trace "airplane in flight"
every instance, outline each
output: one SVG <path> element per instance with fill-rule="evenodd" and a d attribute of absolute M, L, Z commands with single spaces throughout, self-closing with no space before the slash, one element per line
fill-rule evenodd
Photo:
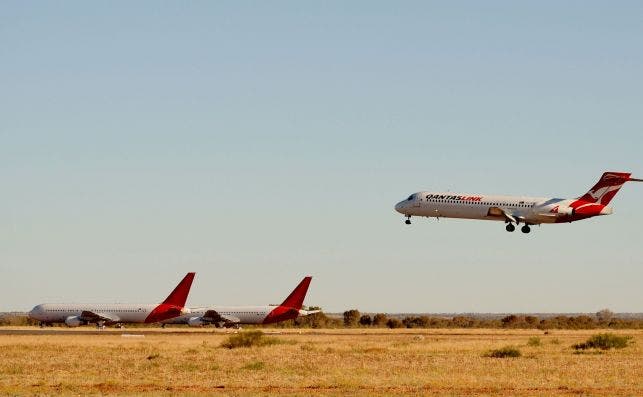
<path fill-rule="evenodd" d="M 299 316 L 305 316 L 319 312 L 319 310 L 302 310 L 302 306 L 312 277 L 306 276 L 284 301 L 279 305 L 249 306 L 214 306 L 199 308 L 191 308 L 190 313 L 177 317 L 163 321 L 162 326 L 169 324 L 186 324 L 193 327 L 212 325 L 216 327 L 239 327 L 240 324 L 269 324 L 297 318 Z"/>
<path fill-rule="evenodd" d="M 424 191 L 412 194 L 406 199 L 395 205 L 395 210 L 406 216 L 405 224 L 411 224 L 411 216 L 453 218 L 504 221 L 507 232 L 513 232 L 516 225 L 523 224 L 521 231 L 529 234 L 531 225 L 539 225 L 545 223 L 562 223 L 578 221 L 596 216 L 612 214 L 612 208 L 608 205 L 624 183 L 629 181 L 643 182 L 643 179 L 630 178 L 631 173 L 617 172 L 605 172 L 594 186 L 586 193 L 580 197 L 571 199 L 559 198 L 463 194 Z"/>
<path fill-rule="evenodd" d="M 194 272 L 189 272 L 161 304 L 121 304 L 117 303 L 107 304 L 60 304 L 46 303 L 35 306 L 29 313 L 29 317 L 39 321 L 41 326 L 56 323 L 65 323 L 69 328 L 92 323 L 96 324 L 98 328 L 102 328 L 106 325 L 116 325 L 121 326 L 126 323 L 151 323 L 160 322 L 189 312 L 185 305 L 195 274 Z"/>

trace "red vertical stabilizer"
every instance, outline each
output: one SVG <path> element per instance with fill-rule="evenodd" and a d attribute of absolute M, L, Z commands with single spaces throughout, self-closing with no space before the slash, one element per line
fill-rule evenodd
<path fill-rule="evenodd" d="M 160 304 L 149 314 L 145 320 L 145 323 L 151 323 L 158 322 L 177 317 L 183 314 L 183 310 L 192 284 L 195 275 L 194 271 L 187 274 L 164 301 Z"/>
<path fill-rule="evenodd" d="M 311 276 L 305 277 L 291 293 L 283 302 L 281 306 L 292 308 L 299 310 L 302 306 L 308 289 L 312 278 Z"/>
<path fill-rule="evenodd" d="M 312 277 L 306 276 L 284 301 L 281 305 L 274 308 L 266 317 L 262 323 L 267 324 L 288 320 L 297 318 L 300 314 L 299 312 L 302 307 L 307 291 L 311 281 Z"/>
<path fill-rule="evenodd" d="M 616 172 L 605 172 L 594 186 L 585 194 L 579 198 L 579 200 L 591 203 L 606 205 L 610 202 L 625 182 L 632 180 L 635 181 L 635 179 L 630 179 L 630 173 Z"/>
<path fill-rule="evenodd" d="M 195 274 L 194 272 L 189 272 L 170 294 L 163 303 L 166 304 L 184 307 L 194 278 Z"/>

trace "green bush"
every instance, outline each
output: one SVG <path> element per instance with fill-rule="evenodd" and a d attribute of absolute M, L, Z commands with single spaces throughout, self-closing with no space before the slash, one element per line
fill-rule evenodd
<path fill-rule="evenodd" d="M 535 337 L 530 337 L 528 340 L 527 345 L 533 347 L 538 347 L 542 345 L 541 339 L 539 337 L 533 336 Z"/>
<path fill-rule="evenodd" d="M 221 347 L 230 349 L 242 347 L 264 346 L 282 343 L 279 339 L 272 337 L 265 336 L 263 332 L 259 330 L 254 330 L 250 331 L 245 331 L 231 336 L 221 344 Z"/>
<path fill-rule="evenodd" d="M 606 350 L 614 348 L 619 349 L 627 347 L 630 342 L 632 338 L 631 336 L 620 336 L 610 333 L 602 333 L 591 336 L 586 342 L 573 345 L 572 347 L 577 350 L 593 349 L 597 349 Z"/>
<path fill-rule="evenodd" d="M 512 346 L 506 346 L 501 348 L 488 351 L 483 355 L 484 357 L 499 358 L 510 358 L 519 357 L 523 354 L 516 348 Z"/>

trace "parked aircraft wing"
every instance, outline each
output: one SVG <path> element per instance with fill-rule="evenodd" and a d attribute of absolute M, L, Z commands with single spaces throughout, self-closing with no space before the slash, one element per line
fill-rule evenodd
<path fill-rule="evenodd" d="M 99 321 L 110 322 L 117 322 L 121 319 L 119 317 L 112 314 L 99 313 L 95 313 L 91 311 L 82 311 L 80 318 L 81 320 L 94 323 Z"/>
<path fill-rule="evenodd" d="M 212 323 L 218 323 L 222 322 L 229 323 L 239 323 L 242 321 L 237 317 L 226 315 L 221 315 L 216 311 L 211 309 L 206 311 L 202 317 L 203 320 Z"/>

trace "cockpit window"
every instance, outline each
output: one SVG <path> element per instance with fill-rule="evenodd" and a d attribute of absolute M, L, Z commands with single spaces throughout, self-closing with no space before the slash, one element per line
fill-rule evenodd
<path fill-rule="evenodd" d="M 407 199 L 407 201 L 410 201 L 414 199 L 415 198 L 415 194 L 410 195 Z"/>

